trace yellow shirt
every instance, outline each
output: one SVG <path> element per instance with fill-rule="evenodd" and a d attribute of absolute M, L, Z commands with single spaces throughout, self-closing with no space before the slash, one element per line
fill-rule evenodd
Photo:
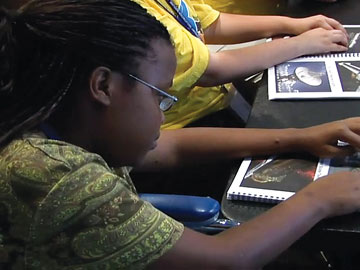
<path fill-rule="evenodd" d="M 277 14 L 285 8 L 287 4 L 287 0 L 275 1 L 277 2 L 266 0 L 204 0 L 206 4 L 210 5 L 213 8 L 219 11 L 227 13 L 244 14 L 258 15 L 273 14 Z"/>
<path fill-rule="evenodd" d="M 180 128 L 191 122 L 208 114 L 222 109 L 228 105 L 227 92 L 220 88 L 222 86 L 212 87 L 193 87 L 205 71 L 208 65 L 209 59 L 209 51 L 205 44 L 198 38 L 194 36 L 184 27 L 167 11 L 154 0 L 133 0 L 144 8 L 167 28 L 175 48 L 177 63 L 177 68 L 172 87 L 169 92 L 173 95 L 177 96 L 179 100 L 170 111 L 166 112 L 166 120 L 162 128 L 169 129 L 173 129 Z M 187 5 L 191 17 L 200 22 L 203 29 L 205 29 L 215 21 L 219 17 L 219 12 L 213 9 L 208 5 L 204 4 L 203 0 L 183 0 Z M 171 7 L 163 0 L 159 1 L 172 12 Z M 176 5 L 180 6 L 180 0 L 172 0 Z"/>

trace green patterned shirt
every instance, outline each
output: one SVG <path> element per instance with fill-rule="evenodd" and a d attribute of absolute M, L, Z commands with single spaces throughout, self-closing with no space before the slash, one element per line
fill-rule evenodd
<path fill-rule="evenodd" d="M 113 171 L 99 155 L 90 153 L 79 147 L 60 141 L 47 139 L 41 134 L 32 133 L 13 141 L 0 151 L 0 269 L 42 269 L 46 270 L 67 269 L 142 269 L 170 249 L 183 233 L 183 225 L 157 210 L 150 204 L 139 199 L 126 167 Z"/>

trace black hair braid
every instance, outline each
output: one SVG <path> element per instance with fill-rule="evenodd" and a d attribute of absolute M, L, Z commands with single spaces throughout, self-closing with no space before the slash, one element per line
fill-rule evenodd
<path fill-rule="evenodd" d="M 9 12 L 3 8 L 0 8 L 0 98 L 8 93 L 12 91 L 13 87 L 14 77 L 13 79 L 14 67 L 15 63 L 14 59 L 16 55 L 14 51 L 15 43 L 12 33 L 13 31 L 13 19 Z"/>
<path fill-rule="evenodd" d="M 150 42 L 155 38 L 160 38 L 170 42 L 169 35 L 164 26 L 151 16 L 139 5 L 129 0 L 32 0 L 20 9 L 18 14 L 13 15 L 5 10 L 0 10 L 0 143 L 4 142 L 17 134 L 35 126 L 48 117 L 67 94 L 75 89 L 82 81 L 87 79 L 93 69 L 98 66 L 102 65 L 121 72 L 129 72 L 136 73 L 137 66 L 140 58 L 146 56 L 150 47 Z"/>
<path fill-rule="evenodd" d="M 17 132 L 33 127 L 47 117 L 65 95 L 73 79 L 75 67 L 65 67 L 66 60 L 67 55 L 55 49 L 50 53 L 43 55 L 42 50 L 48 50 L 48 42 L 41 43 L 32 37 L 30 32 L 26 32 L 26 25 L 21 25 L 21 21 L 17 19 L 17 13 L 12 14 L 3 9 L 3 23 L 4 31 L 0 31 L 2 35 L 1 69 L 0 76 L 1 80 L 0 103 L 0 142 L 5 141 Z M 69 75 L 63 76 L 63 70 L 69 70 Z M 62 82 L 57 83 L 52 78 L 61 78 Z M 24 46 L 25 41 L 30 45 Z"/>
<path fill-rule="evenodd" d="M 118 60 L 125 59 L 124 64 L 135 64 L 134 59 L 145 55 L 149 46 L 149 41 L 155 38 L 162 38 L 169 41 L 169 35 L 165 28 L 142 8 L 134 2 L 129 0 L 66 0 L 60 1 L 54 0 L 30 1 L 25 9 L 28 14 L 27 21 L 33 32 L 52 40 L 55 40 L 60 43 L 68 43 L 70 40 L 74 45 L 78 44 L 79 48 L 78 52 L 84 57 L 88 57 L 89 53 L 98 52 L 91 56 L 95 63 L 100 64 L 104 62 L 120 69 L 124 68 Z M 43 11 L 42 16 L 30 16 L 34 11 L 41 12 Z M 99 52 L 99 48 L 104 49 Z M 85 47 L 83 43 L 87 43 Z"/>

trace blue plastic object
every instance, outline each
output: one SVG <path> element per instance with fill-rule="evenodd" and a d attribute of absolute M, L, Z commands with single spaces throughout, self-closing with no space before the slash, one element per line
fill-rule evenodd
<path fill-rule="evenodd" d="M 151 203 L 156 208 L 177 220 L 183 223 L 187 226 L 193 228 L 207 226 L 211 224 L 216 221 L 219 215 L 220 205 L 218 201 L 213 199 L 209 197 L 205 197 L 184 195 L 160 194 L 153 194 L 143 193 L 139 194 L 140 198 Z"/>

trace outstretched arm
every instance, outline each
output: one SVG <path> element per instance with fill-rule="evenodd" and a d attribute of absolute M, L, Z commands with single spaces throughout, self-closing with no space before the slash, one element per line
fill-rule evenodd
<path fill-rule="evenodd" d="M 244 42 L 281 35 L 298 35 L 310 30 L 317 28 L 321 28 L 327 30 L 339 30 L 346 35 L 346 31 L 342 25 L 337 21 L 322 15 L 318 15 L 304 18 L 293 18 L 282 16 L 262 16 L 244 15 L 221 13 L 218 19 L 204 31 L 205 41 L 208 44 L 231 44 Z"/>
<path fill-rule="evenodd" d="M 212 86 L 230 82 L 245 76 L 250 75 L 291 59 L 303 55 L 333 52 L 338 52 L 347 50 L 348 42 L 347 36 L 340 30 L 326 30 L 322 28 L 315 28 L 315 29 L 305 32 L 297 36 L 285 39 L 281 38 L 273 40 L 273 41 L 238 49 L 223 51 L 215 53 L 211 53 L 209 63 L 205 72 L 196 83 L 200 86 Z"/>
<path fill-rule="evenodd" d="M 343 172 L 320 179 L 309 185 L 288 200 L 278 205 L 257 218 L 215 236 L 208 236 L 186 229 L 183 235 L 178 242 L 171 250 L 152 265 L 151 269 L 259 269 L 276 257 L 315 225 L 319 221 L 325 217 L 348 213 L 360 208 L 360 173 Z"/>
<path fill-rule="evenodd" d="M 354 151 L 354 147 L 336 147 L 338 139 L 349 143 L 355 147 L 360 148 L 360 118 L 351 118 L 343 120 L 329 123 L 317 126 L 301 129 L 245 129 L 237 128 L 233 129 L 229 128 L 187 128 L 176 130 L 172 130 L 162 131 L 156 148 L 148 153 L 143 163 L 139 168 L 143 170 L 157 170 L 197 163 L 215 162 L 221 160 L 240 158 L 249 156 L 273 154 L 292 151 L 305 151 L 321 157 L 327 156 L 344 155 Z"/>

